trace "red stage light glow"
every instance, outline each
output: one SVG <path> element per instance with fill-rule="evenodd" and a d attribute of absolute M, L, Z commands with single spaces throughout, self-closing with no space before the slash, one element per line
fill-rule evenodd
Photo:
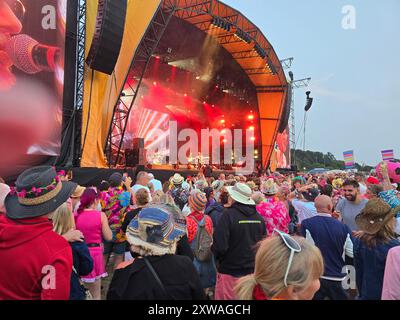
<path fill-rule="evenodd" d="M 254 126 L 250 126 L 249 129 L 249 130 L 254 131 L 255 130 Z"/>
<path fill-rule="evenodd" d="M 253 116 L 252 114 L 248 116 L 248 120 L 254 120 L 254 114 Z"/>
<path fill-rule="evenodd" d="M 256 140 L 255 137 L 251 137 L 250 139 L 251 141 L 255 141 Z"/>
<path fill-rule="evenodd" d="M 156 86 L 157 86 L 157 82 L 153 82 L 153 85 Z"/>
<path fill-rule="evenodd" d="M 225 120 L 223 119 L 219 122 L 221 122 L 221 124 L 225 124 Z"/>

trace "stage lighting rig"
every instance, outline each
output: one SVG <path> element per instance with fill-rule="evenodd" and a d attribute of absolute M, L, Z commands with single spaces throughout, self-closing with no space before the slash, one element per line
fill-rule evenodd
<path fill-rule="evenodd" d="M 252 40 L 250 35 L 246 32 L 238 28 L 235 33 L 235 37 L 236 36 L 239 38 L 243 41 L 249 44 L 250 44 Z"/>
<path fill-rule="evenodd" d="M 266 53 L 264 49 L 257 43 L 257 45 L 256 43 L 254 49 L 258 54 L 263 60 L 266 56 Z"/>
<path fill-rule="evenodd" d="M 225 30 L 229 32 L 230 32 L 231 28 L 233 25 L 229 22 L 225 21 L 225 20 L 218 17 L 214 17 L 212 21 L 212 25 L 213 25 L 220 28 Z"/>
<path fill-rule="evenodd" d="M 310 98 L 311 91 L 307 91 L 306 93 L 307 97 L 306 102 L 305 111 L 309 111 L 312 106 L 313 102 L 313 98 L 311 96 Z"/>

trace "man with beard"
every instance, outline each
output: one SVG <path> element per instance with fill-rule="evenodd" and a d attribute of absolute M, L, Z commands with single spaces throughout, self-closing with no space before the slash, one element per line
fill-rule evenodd
<path fill-rule="evenodd" d="M 359 183 L 355 180 L 346 180 L 343 185 L 344 199 L 340 199 L 336 207 L 336 212 L 340 212 L 342 219 L 343 223 L 347 225 L 352 231 L 358 231 L 359 229 L 355 222 L 355 218 L 364 208 L 368 200 L 363 198 L 360 192 L 360 188 Z"/>

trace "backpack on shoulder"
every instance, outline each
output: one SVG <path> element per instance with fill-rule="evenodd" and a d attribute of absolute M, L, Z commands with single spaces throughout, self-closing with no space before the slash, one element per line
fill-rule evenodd
<path fill-rule="evenodd" d="M 206 216 L 199 222 L 193 218 L 197 224 L 197 230 L 195 238 L 192 244 L 192 248 L 195 258 L 200 262 L 209 262 L 212 258 L 211 246 L 213 241 L 212 236 L 207 232 L 206 227 Z"/>

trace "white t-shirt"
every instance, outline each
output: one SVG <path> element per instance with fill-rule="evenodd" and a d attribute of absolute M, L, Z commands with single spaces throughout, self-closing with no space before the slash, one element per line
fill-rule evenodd
<path fill-rule="evenodd" d="M 298 199 L 292 199 L 292 204 L 295 209 L 297 213 L 299 223 L 300 225 L 302 221 L 306 219 L 311 218 L 317 215 L 317 211 L 313 202 L 307 202 L 301 201 Z"/>
<path fill-rule="evenodd" d="M 157 190 L 162 190 L 162 185 L 161 181 L 160 181 L 156 179 L 152 179 L 151 181 L 150 179 L 150 183 L 152 183 L 154 188 L 154 192 L 159 191 Z"/>
<path fill-rule="evenodd" d="M 359 183 L 360 189 L 360 193 L 363 195 L 365 195 L 367 191 L 367 186 L 365 184 L 361 183 Z"/>

